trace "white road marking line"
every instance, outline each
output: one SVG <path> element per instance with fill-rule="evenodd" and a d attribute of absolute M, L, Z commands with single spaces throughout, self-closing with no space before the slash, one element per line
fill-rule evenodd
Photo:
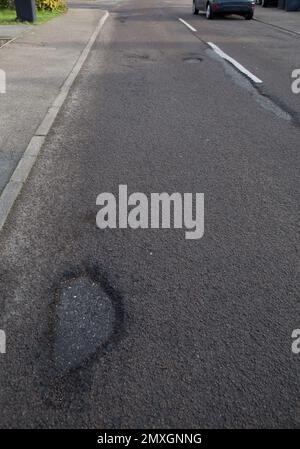
<path fill-rule="evenodd" d="M 191 30 L 191 31 L 195 32 L 198 31 L 189 24 L 185 21 L 183 19 L 179 18 L 180 23 L 181 22 Z"/>
<path fill-rule="evenodd" d="M 248 77 L 254 82 L 258 84 L 258 83 L 262 83 L 264 82 L 249 71 L 243 66 L 233 58 L 228 55 L 224 52 L 216 45 L 211 42 L 207 42 L 207 43 L 219 56 L 227 61 L 237 68 L 238 70 Z"/>
<path fill-rule="evenodd" d="M 215 52 L 217 54 L 222 58 L 230 63 L 235 67 L 242 73 L 252 80 L 254 83 L 259 84 L 263 83 L 263 81 L 257 77 L 237 61 L 233 58 L 221 50 L 218 46 L 211 42 L 207 42 L 207 43 Z M 181 18 L 177 19 L 192 31 L 197 33 L 197 30 L 184 20 Z"/>

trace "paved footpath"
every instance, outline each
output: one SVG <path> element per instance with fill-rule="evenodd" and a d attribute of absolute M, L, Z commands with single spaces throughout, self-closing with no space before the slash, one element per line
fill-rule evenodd
<path fill-rule="evenodd" d="M 23 25 L 18 24 L 14 25 L 0 25 L 0 40 L 10 40 L 15 38 L 19 36 L 25 32 L 26 31 L 33 28 L 33 26 L 29 25 Z"/>
<path fill-rule="evenodd" d="M 256 20 L 258 20 L 266 24 L 287 30 L 294 33 L 300 34 L 300 11 L 287 12 L 276 8 L 263 8 L 257 5 L 255 15 Z"/>
<path fill-rule="evenodd" d="M 82 2 L 73 4 L 67 13 L 42 25 L 22 29 L 24 33 L 17 39 L 0 50 L 0 69 L 5 71 L 7 80 L 6 93 L 0 95 L 0 194 L 7 183 L 31 139 L 49 108 L 59 92 L 60 88 L 72 69 L 104 13 L 101 9 L 93 7 L 97 2 Z M 13 37 L 13 27 L 9 27 L 10 37 Z M 9 35 L 3 31 L 1 27 L 2 37 Z M 16 25 L 15 29 L 20 30 Z"/>

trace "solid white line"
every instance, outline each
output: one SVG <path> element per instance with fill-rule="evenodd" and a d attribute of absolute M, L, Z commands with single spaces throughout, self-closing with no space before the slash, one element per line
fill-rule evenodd
<path fill-rule="evenodd" d="M 19 194 L 31 170 L 42 147 L 45 137 L 49 132 L 54 121 L 65 100 L 72 85 L 80 71 L 99 33 L 109 15 L 106 10 L 104 15 L 103 15 L 85 47 L 84 48 L 68 76 L 65 80 L 57 96 L 52 105 L 49 109 L 26 149 L 10 179 L 0 196 L 0 232 L 4 225 L 15 201 Z"/>
<path fill-rule="evenodd" d="M 262 83 L 263 81 L 257 77 L 248 70 L 233 58 L 228 55 L 224 52 L 216 45 L 210 42 L 206 42 L 215 52 L 217 54 L 222 58 L 229 62 L 230 63 L 234 66 L 241 72 L 252 80 L 253 82 L 258 83 Z"/>
<path fill-rule="evenodd" d="M 191 31 L 196 32 L 197 30 L 185 21 L 183 19 L 179 18 L 180 23 L 181 22 L 191 30 Z"/>

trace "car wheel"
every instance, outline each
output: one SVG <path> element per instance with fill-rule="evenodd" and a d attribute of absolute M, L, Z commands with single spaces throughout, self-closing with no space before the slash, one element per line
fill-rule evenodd
<path fill-rule="evenodd" d="M 253 13 L 251 12 L 252 13 L 248 13 L 245 17 L 246 20 L 249 20 L 253 19 Z"/>
<path fill-rule="evenodd" d="M 195 0 L 193 0 L 193 5 L 192 10 L 194 15 L 198 15 L 199 11 L 200 10 L 196 8 L 196 4 Z"/>
<path fill-rule="evenodd" d="M 212 20 L 213 18 L 213 14 L 212 9 L 210 3 L 208 3 L 206 9 L 206 17 L 208 20 Z"/>
<path fill-rule="evenodd" d="M 262 0 L 261 3 L 262 8 L 263 7 L 267 7 L 268 5 L 268 0 Z"/>

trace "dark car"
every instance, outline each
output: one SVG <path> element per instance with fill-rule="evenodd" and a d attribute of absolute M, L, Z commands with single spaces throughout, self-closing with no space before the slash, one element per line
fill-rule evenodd
<path fill-rule="evenodd" d="M 216 16 L 219 15 L 223 16 L 232 14 L 236 14 L 245 17 L 246 20 L 250 20 L 253 18 L 255 5 L 255 0 L 193 0 L 193 13 L 198 14 L 200 10 L 205 11 L 207 19 L 212 19 Z"/>

